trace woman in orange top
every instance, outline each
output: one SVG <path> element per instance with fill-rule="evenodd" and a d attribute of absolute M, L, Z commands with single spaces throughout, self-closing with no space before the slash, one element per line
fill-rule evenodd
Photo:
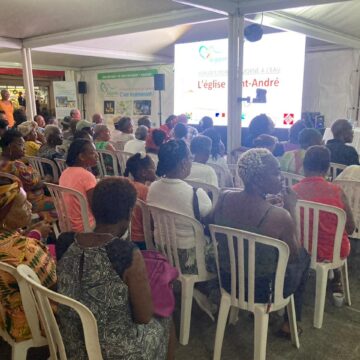
<path fill-rule="evenodd" d="M 142 153 L 137 153 L 128 159 L 124 175 L 127 177 L 131 176 L 133 180 L 132 184 L 133 184 L 137 192 L 137 198 L 145 202 L 147 197 L 148 189 L 147 184 L 152 182 L 156 179 L 154 162 L 149 155 Z M 142 250 L 146 249 L 143 227 L 142 213 L 140 207 L 136 206 L 133 212 L 131 223 L 131 238 L 138 246 Z"/>

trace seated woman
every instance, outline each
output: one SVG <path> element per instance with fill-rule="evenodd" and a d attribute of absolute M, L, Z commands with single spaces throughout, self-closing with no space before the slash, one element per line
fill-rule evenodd
<path fill-rule="evenodd" d="M 133 134 L 133 125 L 132 120 L 128 117 L 119 117 L 114 120 L 114 128 L 115 128 L 111 135 L 111 140 L 116 143 L 120 142 L 119 147 L 117 146 L 115 147 L 119 150 L 123 150 L 123 146 L 127 141 L 135 139 L 135 137 Z M 122 148 L 121 146 L 120 144 L 122 144 Z"/>
<path fill-rule="evenodd" d="M 27 121 L 20 124 L 17 128 L 17 129 L 21 134 L 25 141 L 25 156 L 37 156 L 39 150 L 41 146 L 41 143 L 37 142 L 37 130 L 38 126 L 36 122 L 34 121 Z"/>
<path fill-rule="evenodd" d="M 206 164 L 210 156 L 212 145 L 212 140 L 208 137 L 203 135 L 199 135 L 191 141 L 190 148 L 191 152 L 193 155 L 193 160 L 190 174 L 187 179 L 201 182 L 212 185 L 218 187 L 218 180 L 216 175 L 215 170 Z"/>
<path fill-rule="evenodd" d="M 97 165 L 98 157 L 94 144 L 88 140 L 84 139 L 76 139 L 70 146 L 67 156 L 66 163 L 68 167 L 61 174 L 59 181 L 59 185 L 81 192 L 88 201 L 88 210 L 90 226 L 94 226 L 95 221 L 90 209 L 90 207 L 93 191 L 96 185 L 96 179 L 89 169 Z M 67 196 L 65 200 L 68 214 L 71 222 L 73 231 L 80 232 L 84 230 L 79 201 L 72 196 Z"/>
<path fill-rule="evenodd" d="M 94 190 L 92 208 L 96 221 L 96 226 L 93 233 L 62 233 L 57 244 L 58 268 L 58 291 L 63 294 L 79 301 L 88 307 L 97 319 L 100 344 L 104 359 L 123 359 L 156 360 L 173 359 L 173 348 L 168 346 L 171 321 L 167 318 L 153 318 L 153 304 L 144 261 L 140 252 L 134 244 L 126 240 L 132 211 L 136 200 L 136 190 L 127 179 L 110 177 L 99 182 Z M 68 359 L 87 359 L 84 342 L 78 317 L 69 308 L 61 307 L 58 315 Z"/>
<path fill-rule="evenodd" d="M 304 160 L 304 169 L 306 177 L 293 187 L 299 199 L 325 204 L 337 207 L 342 209 L 346 212 L 347 218 L 345 229 L 342 240 L 340 254 L 341 258 L 346 258 L 350 253 L 350 242 L 348 236 L 353 233 L 355 226 L 352 212 L 345 194 L 340 187 L 325 180 L 330 164 L 330 151 L 324 146 L 312 146 L 306 152 Z M 320 212 L 317 256 L 319 261 L 332 261 L 334 237 L 337 224 L 335 215 L 323 213 Z M 341 292 L 340 271 L 335 271 L 335 277 L 332 282 L 334 292 Z"/>
<path fill-rule="evenodd" d="M 33 212 L 38 214 L 43 218 L 49 222 L 54 221 L 57 217 L 53 202 L 51 197 L 45 196 L 44 191 L 45 186 L 41 180 L 40 174 L 30 165 L 25 165 L 20 159 L 24 157 L 24 139 L 19 131 L 12 129 L 4 134 L 0 141 L 0 145 L 3 150 L 0 159 L 0 171 L 14 175 L 19 178 L 27 194 L 28 200 L 32 203 Z"/>
<path fill-rule="evenodd" d="M 284 297 L 294 294 L 297 320 L 301 322 L 302 300 L 308 273 L 310 257 L 296 239 L 294 215 L 295 211 L 296 197 L 294 193 L 288 189 L 285 190 L 284 199 L 284 208 L 272 205 L 265 199 L 267 194 L 278 194 L 282 188 L 280 168 L 278 160 L 266 149 L 251 149 L 242 154 L 238 162 L 239 175 L 244 183 L 245 190 L 240 192 L 228 191 L 223 192 L 213 212 L 213 222 L 218 225 L 235 228 L 263 235 L 284 241 L 289 246 L 290 252 L 287 275 L 284 286 Z M 272 253 L 266 246 L 257 248 L 257 267 L 262 274 L 257 276 L 255 284 L 255 302 L 268 303 L 271 292 L 270 285 L 274 271 L 274 265 L 276 261 L 276 254 Z M 230 266 L 222 266 L 221 271 L 223 286 L 230 292 Z M 227 243 L 219 238 L 219 255 L 225 259 L 221 263 L 229 263 L 228 256 Z M 289 335 L 289 324 L 285 320 L 280 331 L 280 335 Z"/>
<path fill-rule="evenodd" d="M 15 267 L 21 264 L 25 264 L 31 267 L 38 276 L 43 285 L 50 288 L 55 286 L 56 282 L 56 274 L 55 263 L 50 254 L 47 248 L 40 240 L 41 237 L 46 238 L 51 230 L 48 224 L 42 223 L 25 236 L 21 229 L 29 226 L 31 222 L 31 205 L 26 199 L 26 192 L 20 187 L 20 183 L 8 178 L 0 177 L 0 260 Z M 7 273 L 0 271 L 0 327 L 5 328 L 14 341 L 22 341 L 31 338 L 31 333 L 22 307 L 19 289 L 17 282 L 12 276 Z"/>
<path fill-rule="evenodd" d="M 126 163 L 126 168 L 124 174 L 125 177 L 132 177 L 132 184 L 135 188 L 137 193 L 137 198 L 145 202 L 147 197 L 149 184 L 156 180 L 155 169 L 155 165 L 152 159 L 145 153 L 137 153 L 129 158 Z M 140 207 L 136 206 L 133 212 L 131 222 L 131 240 L 134 241 L 141 250 L 145 250 L 146 246 L 143 228 L 142 212 Z"/>
<path fill-rule="evenodd" d="M 149 190 L 147 201 L 149 204 L 161 207 L 195 218 L 197 210 L 194 207 L 194 196 L 197 195 L 199 208 L 200 217 L 203 218 L 209 214 L 212 208 L 212 204 L 210 199 L 204 190 L 199 189 L 194 193 L 193 188 L 183 180 L 190 175 L 191 165 L 190 151 L 184 141 L 172 140 L 160 146 L 159 157 L 156 174 L 162 178 L 152 183 Z M 180 263 L 183 273 L 197 273 L 194 238 L 194 234 L 192 226 L 182 222 L 177 228 Z M 155 235 L 157 230 L 155 227 Z"/>
<path fill-rule="evenodd" d="M 307 128 L 302 130 L 299 134 L 299 139 L 300 149 L 295 150 L 286 152 L 280 159 L 281 170 L 286 172 L 304 175 L 303 162 L 305 155 L 306 151 L 310 146 L 322 144 L 322 136 L 319 131 L 313 128 Z"/>
<path fill-rule="evenodd" d="M 289 132 L 289 140 L 287 141 L 282 143 L 284 147 L 284 151 L 286 152 L 299 149 L 300 148 L 299 141 L 299 136 L 300 132 L 306 128 L 307 128 L 307 126 L 305 120 L 298 120 L 290 127 Z"/>
<path fill-rule="evenodd" d="M 159 129 L 150 129 L 147 136 L 146 140 L 145 147 L 147 154 L 151 157 L 157 167 L 158 161 L 158 153 L 161 145 L 165 142 L 166 138 L 166 134 L 163 130 Z"/>
<path fill-rule="evenodd" d="M 149 128 L 144 125 L 139 125 L 135 132 L 135 138 L 134 140 L 130 140 L 126 143 L 124 147 L 124 151 L 130 153 L 135 154 L 141 152 L 145 152 L 145 142 L 148 134 Z"/>
<path fill-rule="evenodd" d="M 109 142 L 110 140 L 110 132 L 107 126 L 102 124 L 99 124 L 94 127 L 94 135 L 93 137 L 95 146 L 97 150 L 105 150 L 114 151 L 116 150 L 113 145 Z"/>
<path fill-rule="evenodd" d="M 211 154 L 207 162 L 210 166 L 213 164 L 222 167 L 222 172 L 217 174 L 219 185 L 219 187 L 233 187 L 233 182 L 232 177 L 228 167 L 226 158 L 224 145 L 222 144 L 220 135 L 215 128 L 211 128 L 204 131 L 202 135 L 209 137 L 212 141 L 212 145 Z"/>
<path fill-rule="evenodd" d="M 46 143 L 41 146 L 38 153 L 38 156 L 46 159 L 53 160 L 56 158 L 64 158 L 64 152 L 58 151 L 58 146 L 62 145 L 63 141 L 62 137 L 62 133 L 59 127 L 54 125 L 47 125 L 44 131 L 44 135 Z"/>

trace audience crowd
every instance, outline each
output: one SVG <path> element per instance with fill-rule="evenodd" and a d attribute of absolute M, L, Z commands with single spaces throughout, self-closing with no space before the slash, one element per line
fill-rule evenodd
<path fill-rule="evenodd" d="M 143 224 L 143 205 L 148 204 L 182 214 L 199 222 L 204 228 L 204 257 L 208 271 L 217 274 L 214 258 L 214 249 L 206 227 L 211 223 L 263 235 L 285 242 L 290 251 L 283 291 L 285 297 L 294 294 L 297 322 L 302 320 L 302 306 L 310 265 L 310 254 L 304 249 L 302 235 L 297 237 L 295 207 L 298 199 L 334 206 L 344 210 L 347 220 L 341 243 L 340 256 L 345 259 L 350 253 L 350 237 L 356 227 L 349 200 L 339 185 L 328 180 L 331 162 L 348 166 L 337 178 L 345 180 L 360 181 L 359 155 L 352 145 L 353 131 L 350 122 L 344 119 L 336 120 L 331 127 L 333 138 L 324 145 L 320 131 L 301 120 L 291 127 L 288 142 L 280 142 L 274 134 L 274 123 L 266 114 L 260 114 L 253 119 L 235 167 L 229 168 L 225 145 L 210 116 L 203 116 L 198 128 L 190 126 L 186 115 L 170 115 L 159 128 L 154 128 L 150 117 L 141 117 L 135 125 L 130 117 L 116 117 L 111 130 L 101 113 L 93 114 L 91 122 L 82 119 L 79 109 L 73 109 L 67 117 L 59 120 L 39 115 L 29 121 L 21 109 L 13 110 L 8 102 L 7 90 L 1 92 L 0 131 L 0 260 L 14 266 L 25 263 L 35 271 L 43 285 L 83 303 L 93 312 L 98 324 L 99 339 L 104 359 L 174 359 L 175 334 L 171 316 L 161 317 L 154 312 L 153 295 L 143 254 L 147 247 Z M 16 280 L 8 274 L 0 271 L 0 324 L 15 341 L 29 340 L 31 333 L 26 321 Z M 78 191 L 85 201 L 89 229 L 85 224 L 79 200 L 72 195 L 64 194 L 65 211 L 71 223 L 71 232 L 63 232 L 56 240 L 53 230 L 58 219 L 53 200 L 44 182 L 55 181 L 50 167 L 44 167 L 44 177 L 31 165 L 32 156 L 52 160 L 60 173 L 58 184 L 62 187 Z M 278 254 L 264 245 L 256 247 L 255 302 L 266 303 L 270 300 Z M 197 274 L 197 247 L 193 225 L 182 218 L 176 222 L 175 227 L 179 271 L 183 274 Z M 68 359 L 86 359 L 85 346 L 78 317 L 71 311 L 60 306 L 56 311 Z M 317 261 L 332 261 L 334 235 L 337 225 L 335 216 L 323 212 L 320 216 Z M 211 317 L 217 312 L 219 302 L 217 282 L 207 288 L 195 287 L 194 298 Z M 219 237 L 217 247 L 220 264 L 219 272 L 224 290 L 230 291 L 231 279 L 229 251 L 226 239 Z M 293 186 L 285 186 L 281 171 L 301 175 L 301 180 Z M 191 181 L 221 189 L 216 204 L 212 195 L 200 187 L 194 188 Z M 100 179 L 99 154 L 104 150 L 108 157 L 104 161 L 110 173 Z M 332 286 L 333 292 L 342 292 L 341 273 L 335 269 Z M 290 327 L 286 313 L 278 335 L 290 338 Z M 156 242 L 161 230 L 156 223 L 151 225 L 155 248 L 162 250 Z M 112 157 L 117 159 L 122 176 L 116 176 Z M 234 188 L 234 180 L 238 176 L 242 181 L 244 188 Z M 66 169 L 60 169 L 54 160 L 62 160 Z M 121 166 L 120 154 L 126 154 L 127 161 Z"/>

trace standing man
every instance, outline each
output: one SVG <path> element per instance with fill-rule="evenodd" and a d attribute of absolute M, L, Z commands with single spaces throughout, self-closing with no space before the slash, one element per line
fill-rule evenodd
<path fill-rule="evenodd" d="M 0 110 L 2 110 L 5 112 L 7 120 L 9 124 L 9 127 L 13 127 L 14 125 L 14 116 L 13 118 L 14 107 L 10 100 L 10 94 L 8 90 L 5 89 L 1 90 Z"/>
<path fill-rule="evenodd" d="M 77 121 L 81 120 L 81 114 L 79 109 L 72 109 L 70 112 L 70 116 L 73 120 L 77 120 Z"/>
<path fill-rule="evenodd" d="M 24 97 L 23 98 L 23 94 L 24 93 L 20 92 L 18 94 L 18 100 L 19 106 L 21 106 L 25 108 L 26 108 L 26 101 Z"/>

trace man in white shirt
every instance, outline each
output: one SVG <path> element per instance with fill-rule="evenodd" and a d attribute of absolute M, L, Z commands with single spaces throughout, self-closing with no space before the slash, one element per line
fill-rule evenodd
<path fill-rule="evenodd" d="M 136 129 L 135 134 L 135 139 L 127 141 L 124 147 L 124 151 L 127 152 L 135 154 L 141 152 L 145 152 L 145 141 L 148 133 L 148 129 L 145 125 L 141 125 Z"/>
<path fill-rule="evenodd" d="M 200 135 L 191 140 L 190 150 L 194 157 L 192 165 L 190 174 L 187 179 L 204 183 L 212 185 L 218 187 L 218 180 L 215 172 L 213 168 L 206 164 L 209 158 L 212 146 L 212 140 L 206 136 Z"/>

